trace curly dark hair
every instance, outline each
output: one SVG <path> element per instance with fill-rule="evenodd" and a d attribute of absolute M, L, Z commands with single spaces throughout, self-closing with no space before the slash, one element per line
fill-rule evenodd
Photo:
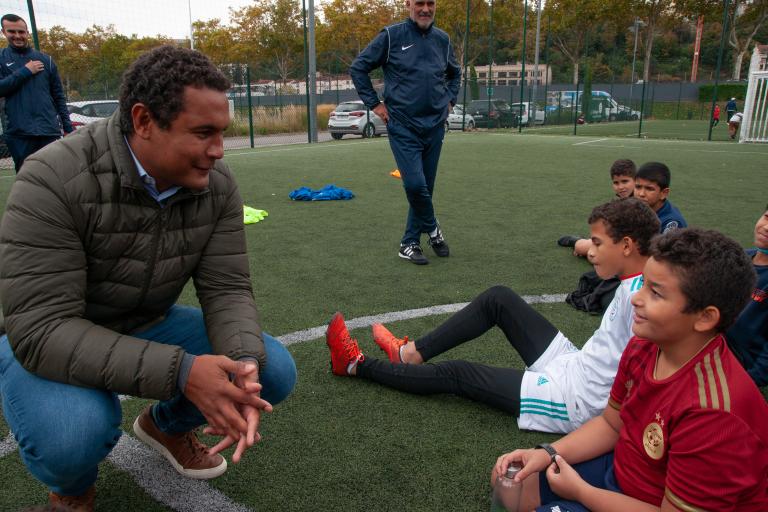
<path fill-rule="evenodd" d="M 667 165 L 659 162 L 647 162 L 640 167 L 635 177 L 637 179 L 643 179 L 657 184 L 660 188 L 662 190 L 669 188 L 671 183 L 671 174 Z"/>
<path fill-rule="evenodd" d="M 610 175 L 612 178 L 616 176 L 628 176 L 632 178 L 635 178 L 637 171 L 636 165 L 632 160 L 628 159 L 619 159 L 614 161 L 610 169 Z"/>
<path fill-rule="evenodd" d="M 654 239 L 651 248 L 651 255 L 655 260 L 667 264 L 680 281 L 680 288 L 687 301 L 684 313 L 691 313 L 700 311 L 709 306 L 717 307 L 721 315 L 717 330 L 722 333 L 732 325 L 749 300 L 756 281 L 756 274 L 750 258 L 738 243 L 716 231 L 697 228 L 684 228 L 671 231 Z"/>
<path fill-rule="evenodd" d="M 183 109 L 183 95 L 186 86 L 212 89 L 224 92 L 230 88 L 230 82 L 211 62 L 206 56 L 199 52 L 173 45 L 165 45 L 156 48 L 140 56 L 128 69 L 123 76 L 119 94 L 120 112 L 120 126 L 123 133 L 130 136 L 134 131 L 131 109 L 137 102 L 146 105 L 152 117 L 162 129 L 167 129 Z"/>
<path fill-rule="evenodd" d="M 660 231 L 660 222 L 654 211 L 645 203 L 635 198 L 629 198 L 617 199 L 595 207 L 588 218 L 588 223 L 592 224 L 602 219 L 605 223 L 608 233 L 615 243 L 626 237 L 631 238 L 637 246 L 640 254 L 645 256 L 649 254 L 651 240 Z"/>

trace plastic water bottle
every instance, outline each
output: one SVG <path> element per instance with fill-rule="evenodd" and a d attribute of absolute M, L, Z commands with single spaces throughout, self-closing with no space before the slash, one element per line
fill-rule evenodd
<path fill-rule="evenodd" d="M 500 475 L 497 480 L 493 492 L 491 508 L 491 512 L 519 512 L 522 491 L 522 483 L 514 480 L 515 477 L 522 468 L 519 466 L 511 464 L 504 475 Z"/>

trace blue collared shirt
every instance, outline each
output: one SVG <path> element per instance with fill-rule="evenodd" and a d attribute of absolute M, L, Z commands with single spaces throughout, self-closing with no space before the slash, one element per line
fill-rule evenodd
<path fill-rule="evenodd" d="M 141 180 L 145 188 L 150 194 L 161 206 L 165 206 L 165 201 L 179 191 L 183 187 L 177 186 L 173 186 L 161 192 L 159 192 L 156 185 L 156 181 L 143 167 L 135 155 L 126 137 L 124 139 L 131 155 L 135 163 Z"/>

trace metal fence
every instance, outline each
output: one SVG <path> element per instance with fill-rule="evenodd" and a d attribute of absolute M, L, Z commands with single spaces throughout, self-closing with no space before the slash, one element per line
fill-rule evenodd
<path fill-rule="evenodd" d="M 711 127 L 715 101 L 724 113 L 724 101 L 733 95 L 741 102 L 747 89 L 742 81 L 725 81 L 736 74 L 739 58 L 723 44 L 724 23 L 738 18 L 709 14 L 700 24 L 675 18 L 675 25 L 658 28 L 651 39 L 639 14 L 590 19 L 583 13 L 565 13 L 558 1 L 548 2 L 540 12 L 538 3 L 525 1 L 446 0 L 439 5 L 436 24 L 448 32 L 464 71 L 459 99 L 466 124 L 485 130 L 534 130 L 541 133 L 705 139 L 725 139 L 725 125 Z M 333 4 L 323 4 L 323 15 L 316 26 L 318 51 L 308 54 L 305 5 L 297 0 L 260 0 L 232 11 L 231 21 L 196 19 L 188 1 L 174 0 L 158 4 L 149 0 L 119 1 L 72 0 L 64 7 L 58 2 L 39 0 L 0 0 L 0 9 L 29 19 L 41 49 L 56 59 L 69 100 L 116 99 L 121 74 L 137 55 L 158 44 L 173 43 L 192 46 L 210 56 L 230 78 L 234 87 L 228 92 L 234 119 L 226 134 L 227 149 L 311 141 L 315 130 L 318 142 L 332 140 L 327 128 L 331 112 L 338 103 L 359 100 L 346 70 L 352 59 L 383 25 L 404 18 L 402 6 L 383 0 L 380 4 L 366 3 L 367 11 L 336 12 Z M 161 22 L 189 20 L 186 32 L 149 35 L 122 28 L 127 20 L 139 27 L 155 19 L 158 8 L 170 13 Z M 314 96 L 310 102 L 308 68 L 316 68 Z M 768 28 L 757 26 L 755 40 L 768 36 Z M 270 28 L 268 20 L 282 20 L 280 26 Z M 690 81 L 694 67 L 699 80 Z M 646 52 L 649 39 L 656 48 Z M 741 24 L 739 34 L 750 29 Z M 264 41 L 276 41 L 274 48 Z M 310 117 L 309 105 L 316 105 Z"/>

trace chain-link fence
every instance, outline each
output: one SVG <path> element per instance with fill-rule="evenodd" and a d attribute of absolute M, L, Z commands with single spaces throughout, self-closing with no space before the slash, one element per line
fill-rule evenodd
<path fill-rule="evenodd" d="M 684 11 L 673 2 L 655 2 L 656 11 L 640 0 L 550 0 L 542 7 L 526 0 L 440 0 L 435 24 L 448 32 L 464 75 L 451 127 L 561 134 L 699 139 L 728 139 L 726 101 L 735 96 L 739 109 L 747 88 L 741 74 L 749 61 L 743 58 L 757 41 L 768 42 L 768 28 L 759 2 L 696 4 L 701 11 Z M 115 0 L 72 0 L 65 5 L 54 1 L 0 0 L 0 9 L 30 21 L 40 48 L 56 60 L 69 102 L 116 100 L 122 72 L 141 52 L 166 42 L 191 46 L 207 54 L 230 78 L 233 85 L 228 94 L 234 119 L 226 134 L 226 149 L 310 141 L 308 71 L 311 62 L 315 69 L 316 128 L 320 142 L 352 133 L 362 136 L 383 132 L 360 104 L 339 106 L 340 115 L 331 115 L 338 104 L 360 101 L 347 71 L 350 63 L 383 26 L 408 16 L 402 4 L 393 0 L 334 2 L 319 4 L 315 28 L 316 54 L 307 55 L 306 13 L 300 0 L 268 0 L 240 1 L 229 13 L 229 20 L 198 18 L 189 0 L 119 2 Z M 356 117 L 360 121 L 353 128 L 329 133 L 329 123 Z M 381 72 L 374 72 L 374 81 L 380 89 Z M 719 120 L 712 119 L 715 110 L 720 110 Z"/>

